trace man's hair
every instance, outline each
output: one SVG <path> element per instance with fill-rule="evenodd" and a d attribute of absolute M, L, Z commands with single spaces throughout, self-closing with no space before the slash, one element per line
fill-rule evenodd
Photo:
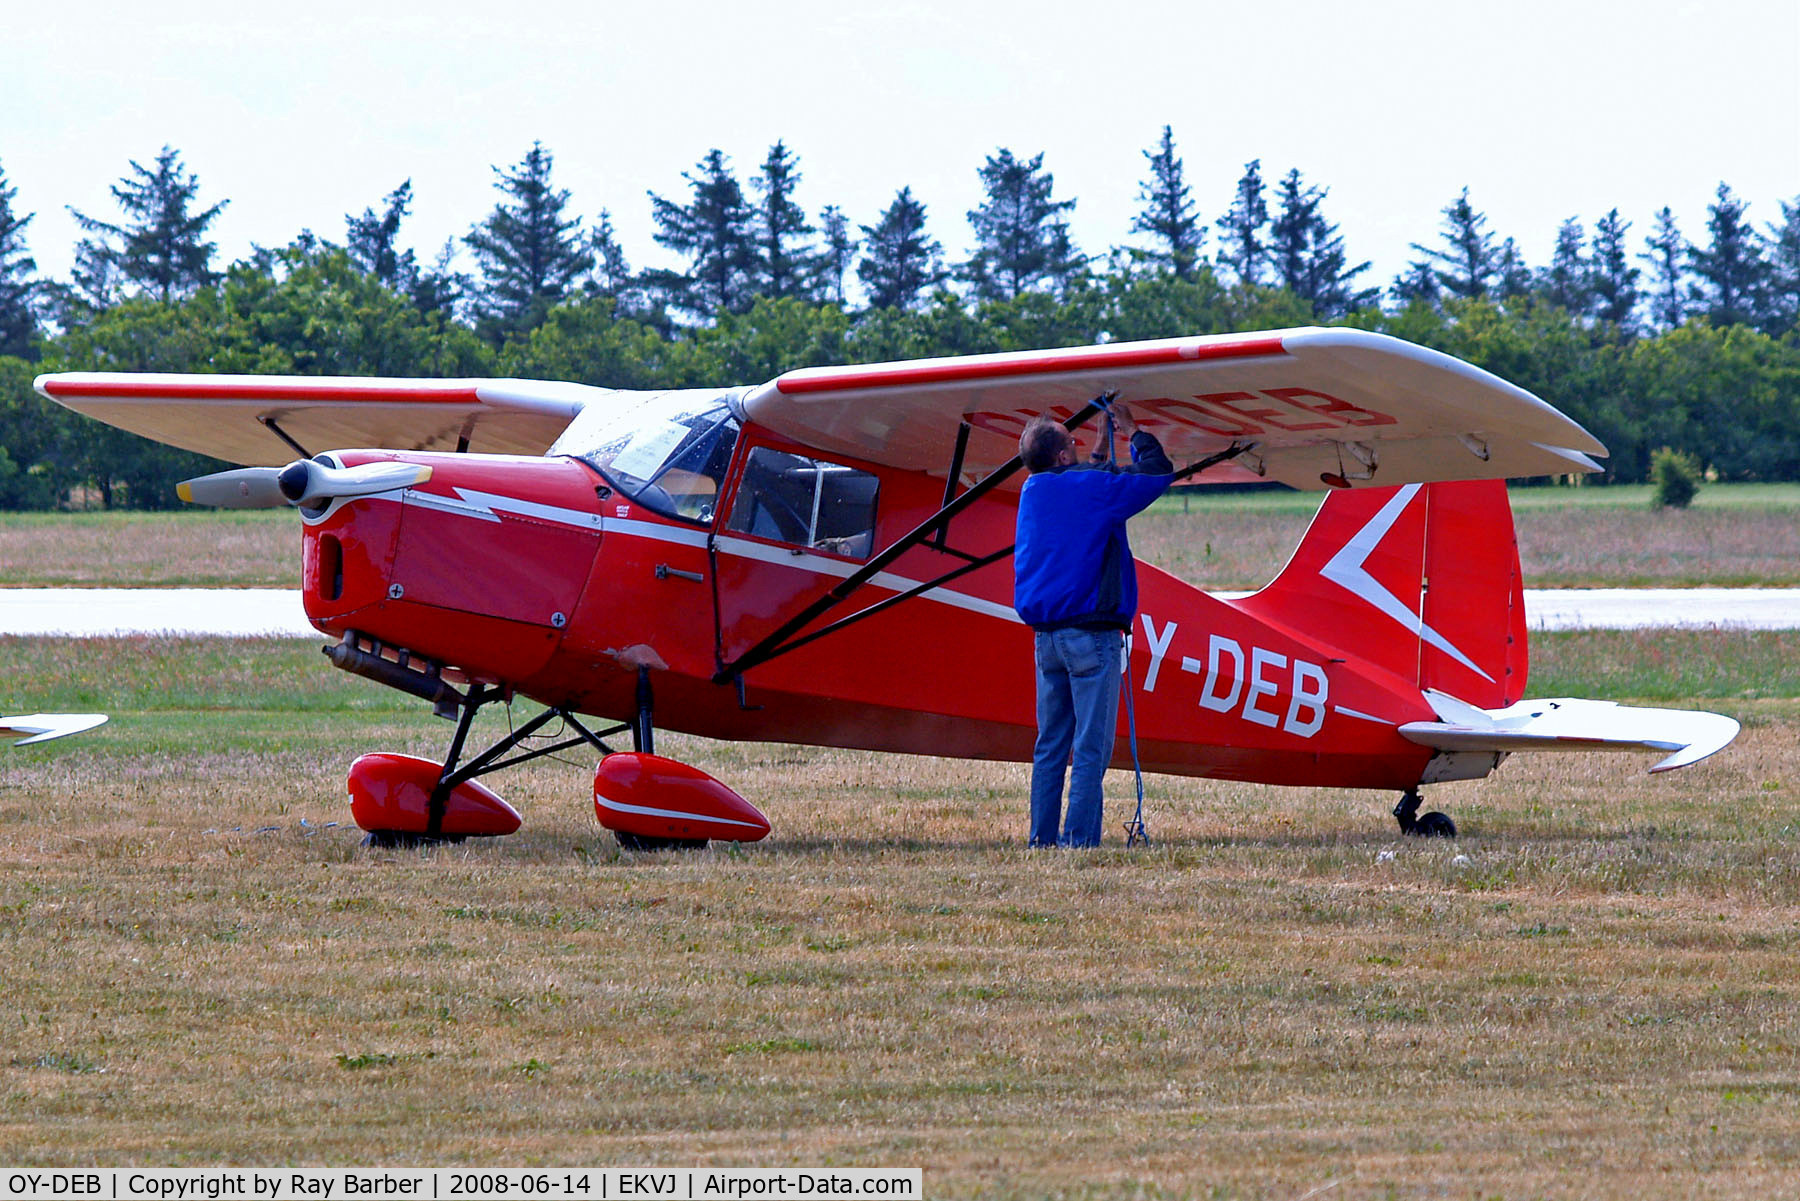
<path fill-rule="evenodd" d="M 1066 428 L 1052 418 L 1039 416 L 1027 423 L 1020 436 L 1020 456 L 1028 472 L 1037 473 L 1055 467 L 1062 451 L 1073 444 L 1073 440 Z"/>

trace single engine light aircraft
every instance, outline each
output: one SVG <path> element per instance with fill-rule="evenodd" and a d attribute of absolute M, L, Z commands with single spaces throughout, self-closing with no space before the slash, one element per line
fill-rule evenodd
<path fill-rule="evenodd" d="M 164 442 L 251 466 L 184 482 L 184 500 L 228 507 L 297 506 L 303 526 L 303 602 L 333 664 L 420 697 L 457 723 L 444 762 L 371 753 L 349 769 L 354 818 L 379 843 L 512 833 L 520 816 L 476 778 L 539 755 L 587 744 L 598 752 L 595 813 L 630 848 L 760 839 L 770 828 L 761 811 L 705 772 L 654 754 L 657 727 L 708 736 L 1028 762 L 1034 737 L 1030 633 L 1011 608 L 1010 554 L 1020 480 L 1016 436 L 1029 417 L 1052 413 L 1092 448 L 1101 406 L 1122 401 L 1194 480 L 1275 482 L 1330 492 L 1285 570 L 1256 594 L 1225 600 L 1144 564 L 1127 672 L 1143 769 L 1170 774 L 1395 792 L 1403 832 L 1454 834 L 1445 814 L 1419 814 L 1421 785 L 1484 777 L 1513 751 L 1624 749 L 1660 752 L 1654 772 L 1689 764 L 1722 748 L 1738 731 L 1727 716 L 1568 699 L 1524 700 L 1529 655 L 1520 571 L 1505 478 L 1595 471 L 1602 444 L 1543 400 L 1463 361 L 1389 337 L 1351 329 L 1306 329 L 792 371 L 757 387 L 635 393 L 557 382 L 71 373 L 39 377 L 42 394 L 81 413 Z M 546 707 L 485 750 L 464 754 L 476 711 L 521 696 Z"/>

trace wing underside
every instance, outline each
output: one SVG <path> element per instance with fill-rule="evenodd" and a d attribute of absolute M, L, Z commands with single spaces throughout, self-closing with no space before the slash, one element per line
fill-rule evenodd
<path fill-rule="evenodd" d="M 1275 480 L 1302 489 L 1320 489 L 1323 475 L 1334 475 L 1354 486 L 1594 472 L 1606 448 L 1581 427 L 1539 398 L 1460 360 L 1391 337 L 1350 329 L 1302 329 L 854 367 L 815 368 L 791 372 L 746 395 L 747 416 L 805 444 L 890 465 L 943 474 L 960 423 L 972 427 L 963 469 L 974 477 L 1012 457 L 1023 423 L 1042 412 L 1066 417 L 1103 392 L 1116 392 L 1179 464 L 1198 460 L 1238 442 L 1254 448 L 1202 477 L 1212 482 Z"/>
<path fill-rule="evenodd" d="M 461 445 L 487 453 L 542 454 L 583 406 L 610 395 L 609 390 L 582 385 L 520 380 L 455 380 L 105 373 L 65 373 L 40 376 L 35 384 L 41 394 L 82 414 L 163 443 L 247 465 L 278 465 L 298 457 L 288 438 L 311 453 L 347 447 L 454 451 Z"/>

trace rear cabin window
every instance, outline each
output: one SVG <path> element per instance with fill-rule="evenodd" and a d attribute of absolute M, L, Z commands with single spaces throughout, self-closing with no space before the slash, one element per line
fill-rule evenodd
<path fill-rule="evenodd" d="M 749 452 L 727 529 L 857 559 L 867 559 L 872 553 L 878 484 L 876 476 L 851 467 L 758 446 Z"/>

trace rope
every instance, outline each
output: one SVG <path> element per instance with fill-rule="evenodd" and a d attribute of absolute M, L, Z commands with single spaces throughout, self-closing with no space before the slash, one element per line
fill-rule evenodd
<path fill-rule="evenodd" d="M 1133 762 L 1136 796 L 1136 808 L 1134 817 L 1124 825 L 1128 848 L 1141 844 L 1149 845 L 1150 839 L 1144 820 L 1144 787 L 1135 724 L 1135 716 L 1130 661 L 1131 631 L 1127 630 L 1124 641 L 1124 671 L 1121 676 L 1128 722 L 1128 741 Z M 1114 417 L 1112 402 L 1117 393 L 1108 393 L 1097 399 L 1105 418 L 1104 460 L 1109 470 L 1118 471 Z"/>
<path fill-rule="evenodd" d="M 1125 824 L 1128 849 L 1139 844 L 1149 845 L 1151 840 L 1144 822 L 1144 787 L 1136 733 L 1132 683 L 1130 665 L 1130 649 L 1131 639 L 1128 632 L 1125 642 L 1125 671 L 1122 676 L 1128 722 L 1128 738 L 1133 762 L 1136 791 L 1136 809 L 1133 819 Z"/>

